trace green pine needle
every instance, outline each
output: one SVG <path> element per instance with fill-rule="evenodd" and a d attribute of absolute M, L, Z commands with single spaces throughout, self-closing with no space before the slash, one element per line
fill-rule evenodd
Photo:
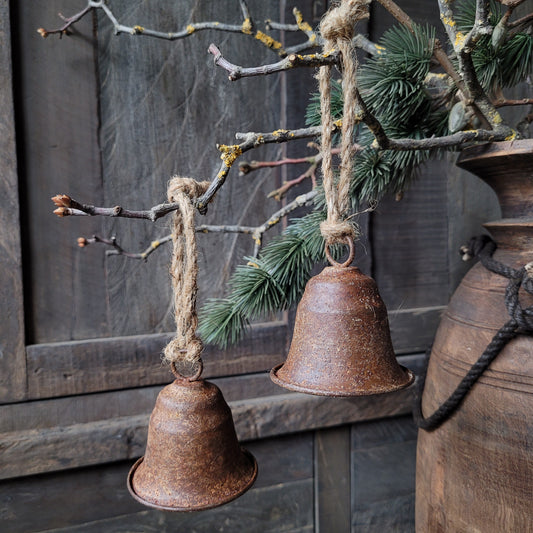
<path fill-rule="evenodd" d="M 223 349 L 229 345 L 238 343 L 244 334 L 248 321 L 244 315 L 231 299 L 219 298 L 221 299 L 209 299 L 204 305 L 199 314 L 199 324 L 198 333 L 205 343 L 217 345 Z"/>
<path fill-rule="evenodd" d="M 247 258 L 247 265 L 239 265 L 229 281 L 230 293 L 226 298 L 208 300 L 200 312 L 200 323 L 199 334 L 206 343 L 215 344 L 222 348 L 239 341 L 249 321 L 287 308 L 298 301 L 302 295 L 314 264 L 325 259 L 323 238 L 320 232 L 320 224 L 325 218 L 324 211 L 315 211 L 299 219 L 294 219 L 282 234 L 267 244 L 257 259 Z M 338 257 L 342 251 L 342 246 L 335 246 L 332 250 L 333 257 Z"/>
<path fill-rule="evenodd" d="M 472 59 L 477 76 L 483 88 L 490 92 L 499 87 L 512 87 L 527 79 L 533 72 L 533 37 L 528 33 L 523 32 L 513 36 L 496 49 L 493 46 L 491 36 L 484 36 L 477 42 L 472 54 Z M 466 34 L 473 26 L 475 21 L 476 7 L 476 0 L 469 0 L 461 3 L 456 13 L 457 29 Z M 503 15 L 501 6 L 496 0 L 491 0 L 489 22 L 494 29 Z"/>
<path fill-rule="evenodd" d="M 245 258 L 247 264 L 237 267 L 229 282 L 230 291 L 226 298 L 208 300 L 201 311 L 199 332 L 204 342 L 224 347 L 239 341 L 249 322 L 287 308 L 300 300 L 315 263 L 325 262 L 324 243 L 319 224 L 325 219 L 325 201 L 323 189 L 318 187 L 313 211 L 304 217 L 293 219 L 283 233 L 265 246 L 257 259 Z M 380 42 L 379 54 L 369 59 L 360 70 L 358 81 L 364 99 L 372 113 L 378 118 L 390 139 L 407 138 L 420 139 L 447 134 L 448 110 L 444 108 L 442 94 L 436 104 L 424 82 L 430 70 L 435 31 L 430 27 L 414 26 L 413 33 L 400 25 L 386 32 Z M 362 125 L 356 133 L 357 142 L 365 148 L 355 157 L 350 194 L 354 210 L 366 200 L 377 200 L 386 193 L 403 191 L 417 175 L 419 165 L 443 151 L 401 151 L 377 150 L 371 147 L 374 138 L 366 126 Z M 477 74 L 484 88 L 490 90 L 495 87 L 516 85 L 532 74 L 533 58 L 533 38 L 530 34 L 520 33 L 494 47 L 489 35 L 481 38 L 472 56 Z M 475 17 L 475 0 L 467 0 L 456 14 L 459 31 L 467 32 L 473 26 Z M 343 97 L 341 83 L 332 80 L 331 106 L 334 119 L 342 118 Z M 306 125 L 320 125 L 320 95 L 316 94 L 311 97 L 306 114 Z M 495 0 L 491 0 L 490 23 L 495 27 L 501 18 L 501 6 Z M 343 250 L 343 246 L 336 246 L 330 251 L 337 260 Z"/>

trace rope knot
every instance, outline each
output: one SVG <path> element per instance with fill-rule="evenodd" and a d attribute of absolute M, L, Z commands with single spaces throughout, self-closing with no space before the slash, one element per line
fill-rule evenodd
<path fill-rule="evenodd" d="M 477 257 L 483 252 L 487 256 L 491 256 L 494 252 L 496 248 L 496 245 L 492 239 L 487 235 L 482 235 L 473 237 L 469 240 L 468 244 L 461 246 L 459 252 L 462 256 L 463 261 L 468 261 L 475 257 Z"/>
<path fill-rule="evenodd" d="M 333 244 L 344 241 L 347 238 L 355 240 L 357 234 L 353 224 L 346 220 L 333 221 L 325 220 L 320 225 L 320 231 L 327 244 Z"/>
<path fill-rule="evenodd" d="M 169 182 L 167 190 L 168 202 L 177 202 L 180 195 L 185 195 L 191 199 L 196 198 L 204 194 L 209 186 L 210 182 L 206 181 L 199 182 L 191 178 L 186 177 L 174 176 Z"/>
<path fill-rule="evenodd" d="M 333 48 L 335 44 L 338 40 L 351 41 L 355 34 L 354 27 L 357 21 L 369 17 L 368 3 L 372 0 L 344 0 L 341 4 L 327 12 L 323 18 L 320 25 L 320 32 L 324 40 Z"/>

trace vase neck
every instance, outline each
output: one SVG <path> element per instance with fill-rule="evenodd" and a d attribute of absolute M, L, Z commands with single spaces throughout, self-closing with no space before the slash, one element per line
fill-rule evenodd
<path fill-rule="evenodd" d="M 503 262 L 513 267 L 519 267 L 533 260 L 533 218 L 522 218 L 520 219 L 505 219 L 488 223 L 484 225 L 493 237 L 498 246 L 494 258 Z"/>
<path fill-rule="evenodd" d="M 510 142 L 494 143 L 470 147 L 463 151 L 457 162 L 458 166 L 471 172 L 482 179 L 494 190 L 498 197 L 504 219 L 533 216 L 533 139 Z"/>

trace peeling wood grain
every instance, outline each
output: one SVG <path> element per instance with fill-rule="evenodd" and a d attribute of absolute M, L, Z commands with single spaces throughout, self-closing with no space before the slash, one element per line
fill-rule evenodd
<path fill-rule="evenodd" d="M 350 530 L 351 516 L 351 500 L 350 496 L 351 484 L 351 465 L 350 456 L 351 450 L 350 427 L 347 425 L 327 430 L 316 430 L 315 435 L 315 520 L 317 533 L 342 532 Z"/>
<path fill-rule="evenodd" d="M 411 417 L 400 417 L 395 419 L 366 422 L 352 427 L 352 533 L 379 533 L 387 531 L 409 532 L 414 530 L 415 459 L 417 429 Z"/>
<path fill-rule="evenodd" d="M 214 510 L 191 514 L 183 513 L 162 513 L 158 511 L 144 523 L 141 513 L 149 511 L 134 500 L 127 491 L 125 480 L 132 461 L 123 462 L 0 482 L 0 528 L 11 533 L 51 530 L 76 531 L 76 527 L 88 527 L 87 531 L 120 531 L 120 523 L 132 528 L 137 520 L 148 527 L 156 517 L 178 521 L 168 526 L 168 531 L 195 531 L 195 527 L 201 527 L 210 532 L 218 529 L 217 525 L 228 519 L 226 512 L 231 514 L 237 522 L 231 524 L 230 532 L 242 526 L 247 533 L 248 523 L 268 528 L 272 520 L 272 532 L 290 531 L 313 524 L 312 505 L 312 435 L 296 435 L 277 441 L 269 440 L 246 444 L 261 465 L 256 483 L 249 492 L 234 502 Z M 179 527 L 180 520 L 185 520 L 183 527 Z"/>
<path fill-rule="evenodd" d="M 0 478 L 5 478 L 90 465 L 131 458 L 142 454 L 142 444 L 145 440 L 150 409 L 145 413 L 60 427 L 54 427 L 6 433 L 0 437 Z M 413 388 L 377 396 L 341 399 L 290 393 L 229 402 L 232 411 L 238 437 L 242 441 L 249 441 L 380 418 L 397 416 L 410 413 Z"/>
<path fill-rule="evenodd" d="M 29 398 L 34 399 L 151 385 L 170 382 L 172 378 L 168 368 L 161 364 L 162 349 L 172 337 L 171 333 L 154 334 L 70 342 L 32 345 L 27 347 Z M 266 371 L 284 360 L 286 345 L 287 325 L 281 321 L 254 325 L 244 341 L 223 351 L 207 346 L 203 356 L 205 378 L 227 375 Z"/>
<path fill-rule="evenodd" d="M 0 178 L 0 197 L 2 201 L 0 212 L 0 314 L 1 318 L 0 323 L 0 401 L 15 401 L 24 398 L 26 393 L 26 378 L 24 342 L 25 342 L 20 232 L 18 184 L 16 151 L 11 50 L 10 9 L 9 2 L 0 2 L 0 159 L 1 163 Z"/>
<path fill-rule="evenodd" d="M 73 12 L 87 3 L 77 0 L 66 3 L 62 0 L 26 2 L 10 2 L 14 12 L 14 43 L 17 49 L 17 69 L 19 84 L 17 95 L 21 112 L 17 119 L 19 150 L 24 163 L 20 179 L 24 194 L 24 210 L 32 215 L 24 217 L 27 230 L 24 253 L 27 299 L 27 342 L 32 343 L 47 342 L 109 335 L 107 324 L 103 253 L 88 253 L 77 246 L 76 237 L 100 233 L 101 221 L 96 218 L 84 217 L 84 221 L 59 219 L 52 214 L 51 197 L 59 193 L 68 193 L 82 201 L 103 202 L 99 143 L 98 92 L 95 65 L 95 37 L 91 16 L 78 23 L 72 35 L 65 39 L 51 38 L 44 40 L 35 30 L 44 25 L 53 26 L 59 22 L 57 12 Z"/>

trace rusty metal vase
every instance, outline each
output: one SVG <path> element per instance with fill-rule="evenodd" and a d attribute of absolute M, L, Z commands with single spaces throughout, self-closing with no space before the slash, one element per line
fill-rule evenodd
<path fill-rule="evenodd" d="M 455 414 L 434 431 L 420 430 L 418 440 L 416 486 L 416 532 L 441 532 L 524 533 L 533 531 L 533 337 L 520 335 L 508 343 L 473 387 Z M 508 279 L 491 272 L 478 263 L 467 274 L 453 296 L 439 326 L 430 359 L 422 402 L 423 414 L 428 417 L 445 401 L 485 349 L 495 334 L 510 318 L 503 300 Z M 459 159 L 458 165 L 478 175 L 496 191 L 505 218 L 485 225 L 498 245 L 493 258 L 518 270 L 533 259 L 533 142 L 528 140 L 493 144 L 465 149 Z M 533 304 L 533 296 L 522 290 L 519 296 L 523 308 Z"/>
<path fill-rule="evenodd" d="M 319 395 L 344 397 L 384 393 L 401 389 L 413 382 L 414 374 L 398 364 L 393 349 L 390 334 L 387 311 L 373 279 L 361 273 L 358 268 L 339 265 L 327 267 L 318 275 L 309 280 L 297 309 L 293 336 L 286 362 L 270 371 L 272 380 L 279 385 L 295 391 Z"/>
<path fill-rule="evenodd" d="M 128 478 L 128 488 L 133 497 L 147 506 L 170 511 L 197 511 L 222 505 L 238 497 L 251 487 L 257 475 L 257 464 L 253 456 L 239 446 L 230 409 L 217 386 L 203 380 L 192 381 L 178 379 L 163 389 L 158 396 L 149 424 L 146 452 L 131 468 Z"/>

